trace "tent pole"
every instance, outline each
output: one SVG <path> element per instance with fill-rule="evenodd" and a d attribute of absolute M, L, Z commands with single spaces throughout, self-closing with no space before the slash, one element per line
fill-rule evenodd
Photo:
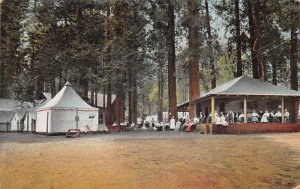
<path fill-rule="evenodd" d="M 247 98 L 248 97 L 244 96 L 244 104 L 243 108 L 244 118 L 244 123 L 247 123 Z"/>

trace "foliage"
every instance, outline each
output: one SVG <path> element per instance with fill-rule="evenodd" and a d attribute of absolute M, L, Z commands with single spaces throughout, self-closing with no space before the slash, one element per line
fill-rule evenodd
<path fill-rule="evenodd" d="M 204 1 L 200 1 L 200 6 L 192 10 L 199 15 L 196 20 L 191 20 L 187 1 L 175 0 L 129 0 L 125 1 L 117 0 L 45 0 L 41 1 L 33 0 L 4 0 L 1 4 L 1 46 L 0 79 L 0 98 L 6 98 L 10 97 L 28 101 L 32 101 L 40 96 L 44 89 L 54 95 L 63 85 L 65 81 L 70 80 L 82 97 L 87 97 L 87 91 L 104 92 L 111 84 L 113 93 L 120 92 L 127 100 L 130 93 L 137 92 L 138 108 L 140 115 L 156 112 L 159 108 L 159 94 L 162 90 L 163 109 L 167 109 L 168 99 L 167 81 L 168 42 L 168 21 L 167 6 L 169 2 L 174 7 L 175 25 L 177 97 L 180 103 L 188 100 L 189 75 L 188 70 L 189 60 L 191 56 L 187 43 L 189 35 L 189 23 L 198 27 L 199 46 L 196 50 L 199 61 L 200 68 L 198 72 L 201 77 L 199 85 L 203 88 L 209 88 L 209 84 L 212 79 L 211 68 L 211 58 L 215 66 L 218 85 L 235 76 L 237 57 L 235 53 L 237 47 L 236 43 L 234 2 L 227 0 L 217 0 L 209 1 L 210 20 L 213 38 L 209 39 L 207 25 L 207 18 Z M 259 30 L 259 47 L 258 57 L 263 66 L 264 80 L 276 84 L 289 86 L 291 73 L 290 33 L 292 30 L 299 34 L 299 2 L 287 0 L 259 0 L 255 1 Z M 249 17 L 248 12 L 248 0 L 239 0 L 240 32 L 243 71 L 245 75 L 253 76 L 252 69 L 251 42 Z M 107 17 L 107 9 L 112 13 Z M 300 49 L 296 46 L 296 56 Z M 107 38 L 107 27 L 110 32 Z M 211 41 L 213 51 L 209 46 Z M 300 61 L 298 56 L 296 63 Z"/>

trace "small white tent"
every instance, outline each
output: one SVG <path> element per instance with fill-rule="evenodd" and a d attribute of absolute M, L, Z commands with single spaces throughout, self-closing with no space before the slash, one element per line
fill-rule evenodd
<path fill-rule="evenodd" d="M 17 109 L 16 111 L 15 109 L 15 114 L 11 122 L 11 131 L 23 131 L 24 129 L 24 123 L 26 112 L 26 110 L 22 109 Z"/>
<path fill-rule="evenodd" d="M 35 130 L 35 124 L 37 117 L 37 113 L 35 108 L 31 108 L 33 109 L 29 109 L 26 113 L 24 121 L 24 129 L 22 131 L 30 132 L 34 132 Z"/>
<path fill-rule="evenodd" d="M 43 106 L 37 109 L 37 113 L 36 132 L 41 133 L 64 133 L 73 128 L 85 129 L 87 124 L 92 130 L 97 131 L 98 129 L 98 109 L 91 106 L 86 103 L 75 91 L 71 86 L 71 85 L 68 81 L 65 85 L 57 95 Z"/>

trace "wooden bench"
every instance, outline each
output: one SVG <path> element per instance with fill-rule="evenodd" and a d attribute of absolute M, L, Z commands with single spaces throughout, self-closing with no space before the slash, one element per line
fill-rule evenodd
<path fill-rule="evenodd" d="M 76 137 L 80 137 L 80 129 L 69 129 L 67 133 L 66 134 L 67 139 L 68 138 L 72 137 L 72 138 Z"/>

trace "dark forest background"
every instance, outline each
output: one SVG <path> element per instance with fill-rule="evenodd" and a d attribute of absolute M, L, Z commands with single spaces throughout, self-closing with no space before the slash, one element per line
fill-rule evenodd
<path fill-rule="evenodd" d="M 66 81 L 70 81 L 82 98 L 88 101 L 88 92 L 93 92 L 89 104 L 94 105 L 97 92 L 108 95 L 107 116 L 107 124 L 112 122 L 111 94 L 116 94 L 115 107 L 115 116 L 118 121 L 125 120 L 125 110 L 128 110 L 130 122 L 135 122 L 138 116 L 157 112 L 160 121 L 164 110 L 168 109 L 172 115 L 176 115 L 176 104 L 190 100 L 190 117 L 195 117 L 195 106 L 193 99 L 222 83 L 236 77 L 245 75 L 298 91 L 299 38 L 300 14 L 299 1 L 293 0 L 132 0 L 3 0 L 1 4 L 1 47 L 0 80 L 0 98 L 10 98 L 32 102 L 40 97 L 43 91 L 49 92 L 54 96 L 63 86 Z"/>

